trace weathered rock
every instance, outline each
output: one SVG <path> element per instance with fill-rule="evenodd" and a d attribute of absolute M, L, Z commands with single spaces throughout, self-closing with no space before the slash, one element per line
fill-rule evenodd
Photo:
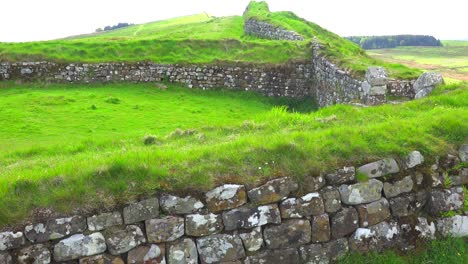
<path fill-rule="evenodd" d="M 356 207 L 359 217 L 359 223 L 360 227 L 366 227 L 375 225 L 391 217 L 391 215 L 388 201 L 384 198 L 379 200 L 365 205 L 360 205 Z"/>
<path fill-rule="evenodd" d="M 291 179 L 287 177 L 272 180 L 261 186 L 248 191 L 248 196 L 251 202 L 257 204 L 266 204 L 273 203 L 279 201 L 290 194 L 298 189 L 298 185 Z"/>
<path fill-rule="evenodd" d="M 450 175 L 449 178 L 451 185 L 451 186 L 468 185 L 468 168 L 463 168 L 459 170 L 458 175 Z"/>
<path fill-rule="evenodd" d="M 34 243 L 38 243 L 45 242 L 49 240 L 59 239 L 70 235 L 82 232 L 87 229 L 86 218 L 79 216 L 72 216 L 74 217 L 56 219 L 50 220 L 45 223 L 39 223 L 25 226 L 25 235 L 30 241 Z"/>
<path fill-rule="evenodd" d="M 358 168 L 358 172 L 366 175 L 370 178 L 376 178 L 400 172 L 399 167 L 395 160 L 391 158 L 387 158 L 389 159 L 385 159 L 370 163 L 362 166 Z"/>
<path fill-rule="evenodd" d="M 87 218 L 88 228 L 91 231 L 100 231 L 112 226 L 118 225 L 122 225 L 123 223 L 122 216 L 120 212 L 116 211 L 117 212 L 104 213 L 90 217 Z"/>
<path fill-rule="evenodd" d="M 221 234 L 213 235 L 197 239 L 197 247 L 200 258 L 202 263 L 213 263 L 233 261 L 244 258 L 245 254 L 241 239 L 236 235 Z"/>
<path fill-rule="evenodd" d="M 335 214 L 331 219 L 331 229 L 332 239 L 335 239 L 343 237 L 352 233 L 358 228 L 358 220 L 359 222 L 357 210 L 353 208 L 344 208 Z"/>
<path fill-rule="evenodd" d="M 81 257 L 91 256 L 93 255 L 100 254 L 106 251 L 106 245 L 104 237 L 101 233 L 97 232 L 89 235 L 76 234 L 66 239 L 62 240 L 54 246 L 54 261 L 60 262 L 77 259 Z"/>
<path fill-rule="evenodd" d="M 406 157 L 405 162 L 406 168 L 413 168 L 424 163 L 424 158 L 420 152 L 418 151 L 413 151 Z"/>
<path fill-rule="evenodd" d="M 275 263 L 288 264 L 294 264 L 301 263 L 299 255 L 297 249 L 293 248 L 287 248 L 289 249 L 284 249 L 266 250 L 259 253 L 259 254 L 247 257 L 244 263 L 247 264 L 271 264 Z"/>
<path fill-rule="evenodd" d="M 422 191 L 415 194 L 413 193 L 406 194 L 402 196 L 396 197 L 389 200 L 391 210 L 394 217 L 402 217 L 411 215 L 417 212 L 426 205 L 428 196 L 426 192 Z"/>
<path fill-rule="evenodd" d="M 462 187 L 454 187 L 447 190 L 434 190 L 430 193 L 430 197 L 428 205 L 428 211 L 430 214 L 435 216 L 442 212 L 446 212 L 454 210 L 459 210 L 463 208 L 464 200 L 464 193 Z"/>
<path fill-rule="evenodd" d="M 355 177 L 355 168 L 353 167 L 346 167 L 337 170 L 333 173 L 327 174 L 326 177 L 327 183 L 331 185 L 338 185 L 354 181 Z"/>
<path fill-rule="evenodd" d="M 241 239 L 243 243 L 246 250 L 250 252 L 258 251 L 263 245 L 263 238 L 262 231 L 261 227 L 255 227 L 257 228 L 253 228 L 250 232 L 240 233 L 239 236 Z"/>
<path fill-rule="evenodd" d="M 309 243 L 311 240 L 311 226 L 309 220 L 290 219 L 292 220 L 285 220 L 281 225 L 277 225 L 267 226 L 264 230 L 263 234 L 267 247 L 272 249 L 292 247 L 295 247 Z"/>
<path fill-rule="evenodd" d="M 210 235 L 218 233 L 223 230 L 223 225 L 222 216 L 210 213 L 205 215 L 199 214 L 193 214 L 185 216 L 185 225 L 186 235 L 191 236 L 198 237 Z"/>
<path fill-rule="evenodd" d="M 289 198 L 283 201 L 280 205 L 281 217 L 286 219 L 289 218 L 303 218 L 307 216 L 316 215 L 320 215 L 324 213 L 324 206 L 323 201 L 318 193 L 310 193 L 298 199 L 294 198 Z"/>
<path fill-rule="evenodd" d="M 21 249 L 18 253 L 18 263 L 21 264 L 47 264 L 51 262 L 51 254 L 48 248 L 41 244 L 36 244 L 38 245 L 34 245 Z"/>
<path fill-rule="evenodd" d="M 435 226 L 434 222 L 429 223 L 426 218 L 422 217 L 418 217 L 417 220 L 417 222 L 415 226 L 415 231 L 418 233 L 418 237 L 424 239 L 435 239 L 436 226 Z"/>
<path fill-rule="evenodd" d="M 22 232 L 12 233 L 14 232 L 3 232 L 1 233 L 0 234 L 0 251 L 4 251 L 6 250 L 18 248 L 25 244 L 25 240 Z"/>
<path fill-rule="evenodd" d="M 323 251 L 327 253 L 328 257 L 333 261 L 335 261 L 340 258 L 344 256 L 349 251 L 348 240 L 345 238 L 342 238 L 322 244 L 323 247 Z"/>
<path fill-rule="evenodd" d="M 11 256 L 8 252 L 0 252 L 0 263 L 7 264 L 13 264 L 13 260 Z"/>
<path fill-rule="evenodd" d="M 352 205 L 356 205 L 365 203 L 369 203 L 380 199 L 383 186 L 382 182 L 375 179 L 370 179 L 369 181 L 355 184 L 351 185 L 340 185 L 339 189 L 341 200 L 344 204 Z"/>
<path fill-rule="evenodd" d="M 321 214 L 323 215 L 314 216 L 311 221 L 312 231 L 312 242 L 326 242 L 330 240 L 330 227 L 329 216 L 326 214 Z"/>
<path fill-rule="evenodd" d="M 367 252 L 373 250 L 381 250 L 390 247 L 400 232 L 397 223 L 392 223 L 382 222 L 377 225 L 373 226 L 369 228 L 358 228 L 354 234 L 350 237 L 349 242 L 349 246 L 353 251 Z"/>
<path fill-rule="evenodd" d="M 432 72 L 424 72 L 416 81 L 413 86 L 413 88 L 415 92 L 415 99 L 421 98 L 427 96 L 436 86 L 444 83 L 444 81 L 441 74 Z"/>
<path fill-rule="evenodd" d="M 164 245 L 157 245 L 153 244 L 149 246 L 139 246 L 129 251 L 127 258 L 127 263 L 130 264 L 166 264 L 165 255 L 165 250 Z"/>
<path fill-rule="evenodd" d="M 341 208 L 341 198 L 338 189 L 330 186 L 328 186 L 321 191 L 320 194 L 323 199 L 325 212 L 329 213 L 333 213 L 339 211 Z"/>
<path fill-rule="evenodd" d="M 459 152 L 459 157 L 461 162 L 468 162 L 468 144 L 464 144 L 460 147 Z"/>
<path fill-rule="evenodd" d="M 105 231 L 106 242 L 109 252 L 113 255 L 117 255 L 125 253 L 138 246 L 146 242 L 145 236 L 142 231 L 138 226 L 132 225 L 127 226 L 111 227 Z"/>
<path fill-rule="evenodd" d="M 145 221 L 146 231 L 148 242 L 153 243 L 157 243 L 168 242 L 176 240 L 184 235 L 184 218 L 171 216 L 167 216 L 160 219 L 152 219 Z"/>
<path fill-rule="evenodd" d="M 306 176 L 301 186 L 305 192 L 311 193 L 312 192 L 316 192 L 322 189 L 326 184 L 325 176 L 321 174 L 319 175 L 310 175 Z"/>
<path fill-rule="evenodd" d="M 403 193 L 411 192 L 413 188 L 413 181 L 410 175 L 405 177 L 400 181 L 396 181 L 393 183 L 385 182 L 383 186 L 384 193 L 387 198 L 390 198 L 395 197 Z"/>
<path fill-rule="evenodd" d="M 443 236 L 462 237 L 468 236 L 468 216 L 461 216 L 457 215 L 452 217 L 439 219 L 437 222 L 437 229 Z"/>
<path fill-rule="evenodd" d="M 230 211 L 224 212 L 222 216 L 225 229 L 228 231 L 239 229 L 249 229 L 255 227 L 262 226 L 268 224 L 281 224 L 281 219 L 280 212 L 276 203 L 271 205 L 260 206 L 257 208 L 253 208 L 245 207 L 234 209 Z"/>
<path fill-rule="evenodd" d="M 161 209 L 165 212 L 169 214 L 177 214 L 181 215 L 190 214 L 195 212 L 204 207 L 204 204 L 199 200 L 190 196 L 185 197 L 183 198 L 171 195 L 163 195 L 160 199 L 160 203 Z"/>
<path fill-rule="evenodd" d="M 388 76 L 384 68 L 380 67 L 369 67 L 366 72 L 365 77 L 370 86 L 383 86 L 387 84 L 388 80 Z"/>
<path fill-rule="evenodd" d="M 239 207 L 247 202 L 247 196 L 245 188 L 243 185 L 226 184 L 218 187 L 213 190 L 206 193 L 206 197 L 207 205 L 210 211 L 216 213 L 221 211 Z"/>
<path fill-rule="evenodd" d="M 99 255 L 91 256 L 82 258 L 80 259 L 79 264 L 126 264 L 120 256 L 113 256 L 109 254 L 101 254 Z"/>
<path fill-rule="evenodd" d="M 329 263 L 329 259 L 321 244 L 308 244 L 310 245 L 301 246 L 299 249 L 299 253 L 302 261 L 301 263 L 313 263 L 322 264 Z"/>
<path fill-rule="evenodd" d="M 374 96 L 385 96 L 387 92 L 387 86 L 385 85 L 381 85 L 383 86 L 372 86 L 369 90 L 369 95 Z"/>
<path fill-rule="evenodd" d="M 198 255 L 197 248 L 195 243 L 192 239 L 184 238 L 168 244 L 169 245 L 167 259 L 168 257 L 168 264 L 198 264 Z"/>
<path fill-rule="evenodd" d="M 135 203 L 129 205 L 123 209 L 124 224 L 130 224 L 150 219 L 158 217 L 159 213 L 159 202 L 157 198 L 152 198 Z"/>

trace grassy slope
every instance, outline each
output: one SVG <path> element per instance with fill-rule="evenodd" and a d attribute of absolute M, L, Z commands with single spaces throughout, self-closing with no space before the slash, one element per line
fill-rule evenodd
<path fill-rule="evenodd" d="M 77 36 L 68 39 L 42 42 L 18 43 L 0 43 L 0 60 L 12 61 L 49 59 L 58 61 L 75 62 L 142 61 L 152 61 L 160 63 L 210 63 L 224 61 L 230 62 L 234 61 L 262 63 L 282 63 L 292 60 L 305 60 L 310 57 L 310 47 L 309 43 L 312 37 L 317 37 L 324 46 L 323 52 L 332 61 L 359 76 L 363 75 L 368 66 L 375 65 L 381 65 L 387 68 L 391 76 L 398 78 L 416 78 L 421 71 L 396 64 L 389 64 L 372 58 L 366 55 L 365 51 L 353 43 L 338 36 L 322 28 L 315 24 L 304 20 L 289 12 L 280 12 L 270 13 L 265 3 L 252 2 L 245 17 L 255 17 L 300 33 L 308 39 L 300 42 L 262 40 L 251 36 L 245 36 L 243 32 L 244 18 L 240 16 L 213 18 L 202 14 L 138 25 L 98 34 Z"/>
<path fill-rule="evenodd" d="M 355 165 L 386 156 L 402 156 L 415 149 L 420 150 L 428 160 L 467 141 L 468 121 L 468 84 L 441 87 L 430 97 L 397 105 L 389 105 L 367 108 L 339 105 L 325 108 L 313 113 L 290 113 L 274 107 L 283 103 L 247 93 L 187 90 L 171 86 L 168 91 L 161 91 L 148 84 L 134 85 L 127 84 L 100 86 L 94 85 L 64 87 L 59 85 L 47 86 L 35 85 L 33 90 L 29 86 L 3 82 L 0 92 L 0 102 L 2 117 L 0 127 L 0 175 L 0 225 L 23 219 L 36 207 L 49 207 L 65 213 L 78 206 L 110 207 L 158 189 L 171 190 L 195 189 L 206 190 L 221 182 L 256 184 L 270 177 L 289 175 L 301 181 L 304 177 L 316 175 L 320 170 L 331 169 L 344 165 Z M 144 134 L 157 134 L 161 140 L 158 145 L 146 146 L 141 142 Z M 195 129 L 195 133 L 171 132 L 178 127 Z M 106 103 L 109 97 L 121 99 L 119 104 Z"/>

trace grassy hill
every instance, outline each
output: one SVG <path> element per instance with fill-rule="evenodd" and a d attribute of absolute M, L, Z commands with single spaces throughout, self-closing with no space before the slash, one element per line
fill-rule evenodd
<path fill-rule="evenodd" d="M 369 56 L 357 45 L 311 22 L 305 20 L 290 12 L 269 12 L 266 2 L 251 2 L 243 16 L 223 17 L 210 17 L 205 14 L 201 14 L 137 25 L 106 32 L 71 37 L 66 39 L 40 42 L 14 43 L 0 43 L 0 61 L 16 61 L 49 60 L 64 62 L 120 62 L 151 61 L 159 63 L 206 63 L 239 62 L 269 64 L 277 64 L 292 61 L 305 61 L 310 58 L 311 50 L 310 42 L 314 37 L 323 45 L 322 53 L 336 64 L 358 76 L 363 76 L 368 66 L 377 65 L 385 66 L 392 77 L 405 79 L 416 78 L 422 72 L 399 64 L 387 63 Z M 271 23 L 302 34 L 306 40 L 297 42 L 271 40 L 267 40 L 245 35 L 243 30 L 244 20 L 253 18 Z"/>

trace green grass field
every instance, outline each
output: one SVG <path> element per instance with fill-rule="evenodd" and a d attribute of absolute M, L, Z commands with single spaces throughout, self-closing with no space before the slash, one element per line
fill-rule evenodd
<path fill-rule="evenodd" d="M 154 84 L 64 85 L 19 84 L 4 82 L 0 86 L 0 225 L 26 219 L 33 208 L 48 208 L 61 212 L 69 212 L 77 208 L 109 208 L 157 190 L 175 191 L 194 190 L 203 191 L 223 182 L 235 182 L 250 185 L 258 184 L 271 177 L 288 175 L 302 181 L 323 171 L 346 165 L 356 165 L 388 156 L 402 156 L 417 148 L 429 160 L 443 152 L 453 150 L 467 140 L 468 122 L 468 83 L 440 87 L 431 97 L 395 105 L 386 105 L 368 108 L 338 105 L 314 111 L 311 101 L 297 101 L 267 98 L 251 93 L 228 91 L 211 91 L 193 90 L 170 85 L 167 90 L 158 89 Z M 145 135 L 157 135 L 157 144 L 148 146 L 142 143 Z M 283 104 L 302 112 L 287 112 Z"/>

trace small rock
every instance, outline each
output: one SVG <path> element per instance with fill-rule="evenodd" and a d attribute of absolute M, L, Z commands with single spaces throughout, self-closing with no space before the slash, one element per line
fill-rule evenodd
<path fill-rule="evenodd" d="M 139 227 L 134 225 L 114 227 L 112 227 L 106 230 L 105 233 L 107 247 L 109 251 L 112 255 L 117 255 L 125 253 L 129 251 L 137 246 L 146 242 L 145 236 Z"/>
<path fill-rule="evenodd" d="M 271 264 L 275 263 L 288 264 L 294 264 L 301 263 L 299 255 L 297 249 L 293 248 L 287 248 L 289 249 L 284 249 L 266 250 L 261 252 L 256 255 L 250 256 L 247 257 L 244 263 L 247 264 Z"/>
<path fill-rule="evenodd" d="M 333 213 L 339 211 L 341 208 L 341 199 L 340 194 L 337 188 L 329 186 L 328 186 L 320 192 L 320 194 L 323 199 L 325 212 L 329 213 Z"/>
<path fill-rule="evenodd" d="M 383 182 L 373 179 L 368 180 L 370 181 L 355 184 L 351 185 L 340 185 L 339 189 L 341 200 L 344 204 L 355 205 L 376 201 L 380 199 L 383 186 Z"/>
<path fill-rule="evenodd" d="M 458 175 L 450 175 L 449 177 L 451 185 L 452 186 L 468 185 L 468 168 L 462 168 L 461 170 L 460 168 Z"/>
<path fill-rule="evenodd" d="M 184 234 L 184 218 L 171 216 L 167 216 L 160 219 L 153 219 L 145 221 L 146 233 L 148 238 L 148 242 L 153 243 L 160 243 L 173 241 L 183 236 Z"/>
<path fill-rule="evenodd" d="M 303 218 L 307 216 L 316 215 L 320 215 L 324 213 L 324 206 L 323 201 L 318 193 L 310 193 L 298 199 L 294 198 L 290 198 L 283 201 L 280 205 L 281 217 L 286 219 L 289 218 Z"/>
<path fill-rule="evenodd" d="M 311 221 L 312 225 L 312 242 L 316 243 L 321 242 L 326 242 L 330 240 L 330 227 L 329 216 L 326 214 L 321 214 L 323 215 L 314 216 Z"/>
<path fill-rule="evenodd" d="M 100 254 L 106 251 L 106 245 L 104 237 L 101 233 L 93 233 L 89 235 L 76 234 L 66 239 L 62 240 L 54 246 L 54 260 L 58 262 L 62 262 L 70 260 L 79 259 L 77 258 Z"/>
<path fill-rule="evenodd" d="M 159 213 L 159 202 L 157 198 L 153 198 L 145 200 L 135 203 L 131 204 L 124 208 L 123 210 L 124 224 L 130 224 L 150 219 L 158 217 Z"/>
<path fill-rule="evenodd" d="M 67 236 L 85 231 L 87 226 L 86 223 L 86 218 L 79 216 L 72 216 L 74 217 L 56 219 L 50 220 L 45 223 L 39 223 L 25 226 L 25 235 L 30 241 L 34 243 L 38 243 L 45 242 L 50 240 L 59 239 Z"/>
<path fill-rule="evenodd" d="M 333 173 L 329 174 L 326 175 L 326 179 L 329 185 L 338 185 L 350 182 L 355 180 L 355 168 L 353 167 L 346 167 L 337 170 Z"/>
<path fill-rule="evenodd" d="M 391 215 L 388 201 L 384 198 L 379 200 L 365 205 L 360 205 L 356 207 L 359 217 L 359 223 L 361 227 L 365 227 L 372 226 L 381 222 L 391 217 Z"/>
<path fill-rule="evenodd" d="M 420 152 L 418 151 L 413 151 L 406 157 L 405 162 L 406 168 L 413 168 L 421 164 L 423 164 L 424 160 L 424 158 Z"/>
<path fill-rule="evenodd" d="M 431 215 L 436 216 L 441 212 L 445 212 L 462 209 L 464 204 L 464 193 L 462 187 L 455 187 L 448 190 L 434 190 L 430 193 L 430 197 L 428 205 L 428 211 Z"/>
<path fill-rule="evenodd" d="M 157 245 L 153 244 L 149 246 L 139 246 L 129 251 L 127 259 L 127 263 L 130 264 L 166 264 L 165 257 L 165 252 L 164 245 Z"/>
<path fill-rule="evenodd" d="M 436 226 L 435 226 L 434 222 L 429 223 L 426 218 L 422 217 L 418 217 L 417 219 L 418 221 L 416 225 L 415 226 L 415 231 L 418 232 L 418 237 L 424 239 L 435 239 Z"/>
<path fill-rule="evenodd" d="M 358 220 L 359 222 L 357 210 L 353 208 L 344 208 L 335 214 L 331 219 L 331 230 L 332 238 L 335 239 L 343 237 L 348 235 L 354 232 L 358 227 Z"/>
<path fill-rule="evenodd" d="M 397 181 L 393 183 L 385 182 L 383 186 L 384 193 L 387 198 L 390 198 L 395 197 L 403 193 L 411 192 L 413 188 L 413 181 L 411 177 L 412 176 L 406 176 L 406 177 L 399 181 Z"/>
<path fill-rule="evenodd" d="M 0 251 L 4 251 L 6 250 L 18 248 L 25 244 L 25 240 L 22 232 L 12 233 L 14 232 L 3 232 L 1 233 L 0 234 Z"/>
<path fill-rule="evenodd" d="M 354 234 L 349 240 L 349 246 L 353 251 L 366 252 L 377 250 L 381 250 L 389 247 L 395 244 L 400 231 L 397 224 L 393 223 L 382 222 L 377 225 L 373 226 L 369 228 L 358 228 Z"/>
<path fill-rule="evenodd" d="M 389 200 L 391 210 L 394 217 L 402 217 L 411 215 L 417 212 L 423 208 L 427 202 L 428 194 L 424 191 L 415 194 L 411 193 L 401 196 L 393 198 Z"/>
<path fill-rule="evenodd" d="M 51 262 L 51 254 L 48 248 L 41 244 L 36 244 L 38 245 L 33 245 L 26 248 L 21 249 L 18 253 L 18 263 L 21 264 L 47 264 Z"/>
<path fill-rule="evenodd" d="M 341 239 L 334 240 L 327 243 L 322 244 L 323 248 L 323 251 L 327 253 L 328 257 L 333 261 L 335 261 L 342 257 L 346 255 L 349 250 L 348 244 L 348 240 L 345 238 L 339 238 Z"/>
<path fill-rule="evenodd" d="M 257 204 L 267 204 L 276 202 L 281 200 L 286 197 L 292 192 L 296 191 L 298 189 L 298 185 L 291 179 L 287 177 L 271 180 L 265 184 L 261 186 L 248 191 L 248 196 L 251 202 Z"/>
<path fill-rule="evenodd" d="M 198 237 L 210 235 L 218 233 L 222 231 L 223 227 L 223 223 L 221 215 L 217 215 L 211 213 L 206 215 L 198 214 L 187 215 L 185 218 L 185 223 L 186 235 L 191 236 Z"/>
<path fill-rule="evenodd" d="M 204 204 L 199 200 L 190 196 L 185 197 L 183 198 L 175 196 L 169 195 L 163 195 L 160 199 L 160 203 L 161 209 L 165 212 L 169 214 L 177 214 L 181 215 L 190 214 L 195 212 L 204 207 Z"/>
<path fill-rule="evenodd" d="M 311 240 L 311 226 L 309 220 L 292 219 L 290 220 L 285 220 L 281 225 L 277 225 L 267 226 L 264 230 L 263 234 L 267 247 L 272 249 L 292 247 L 295 247 L 309 243 Z"/>
<path fill-rule="evenodd" d="M 262 226 L 268 224 L 281 224 L 281 219 L 280 212 L 276 204 L 260 206 L 257 208 L 253 208 L 245 207 L 234 209 L 230 211 L 224 212 L 222 216 L 224 225 L 226 230 L 230 231 L 238 229 L 249 229 L 255 227 Z"/>
<path fill-rule="evenodd" d="M 257 228 L 253 228 L 250 232 L 247 232 L 239 234 L 239 236 L 243 242 L 245 249 L 250 252 L 254 252 L 259 250 L 263 245 L 263 240 L 262 231 L 261 227 L 255 227 Z"/>
<path fill-rule="evenodd" d="M 439 219 L 437 222 L 437 229 L 443 236 L 462 237 L 468 236 L 468 216 L 463 216 L 457 215 L 452 217 Z"/>
<path fill-rule="evenodd" d="M 213 190 L 206 193 L 206 198 L 208 209 L 212 212 L 216 213 L 225 210 L 236 208 L 246 203 L 247 201 L 247 196 L 245 188 L 243 185 L 226 184 L 218 187 Z"/>
<path fill-rule="evenodd" d="M 303 246 L 299 248 L 299 253 L 301 258 L 303 262 L 301 263 L 319 263 L 317 264 L 325 263 L 329 263 L 329 259 L 326 251 L 325 253 L 321 244 L 311 244 L 309 245 Z"/>
<path fill-rule="evenodd" d="M 7 264 L 13 264 L 13 261 L 11 255 L 7 252 L 0 252 L 0 263 Z"/>
<path fill-rule="evenodd" d="M 222 234 L 213 235 L 197 239 L 197 246 L 199 255 L 202 263 L 215 263 L 222 262 L 235 261 L 241 259 L 245 257 L 245 253 L 243 245 L 241 240 L 238 236 L 234 235 Z"/>
<path fill-rule="evenodd" d="M 112 226 L 118 225 L 122 225 L 123 223 L 122 217 L 121 213 L 116 211 L 117 212 L 105 213 L 104 213 L 90 217 L 87 218 L 88 228 L 91 231 L 100 231 Z"/>
<path fill-rule="evenodd" d="M 306 176 L 301 187 L 302 187 L 305 192 L 316 192 L 323 188 L 326 184 L 326 181 L 323 175 L 308 175 L 310 176 Z"/>
<path fill-rule="evenodd" d="M 468 144 L 463 144 L 460 149 L 459 152 L 459 157 L 461 162 L 468 162 Z"/>
<path fill-rule="evenodd" d="M 168 255 L 167 256 L 169 264 L 198 264 L 198 255 L 197 248 L 195 243 L 192 239 L 186 238 L 173 242 L 169 243 Z"/>
<path fill-rule="evenodd" d="M 388 158 L 364 165 L 358 168 L 358 172 L 362 173 L 366 175 L 370 178 L 376 178 L 388 175 L 397 173 L 400 171 L 398 165 L 394 159 Z"/>
<path fill-rule="evenodd" d="M 109 254 L 101 254 L 99 255 L 92 256 L 88 257 L 85 257 L 80 259 L 79 264 L 126 264 L 120 256 L 113 256 Z"/>

